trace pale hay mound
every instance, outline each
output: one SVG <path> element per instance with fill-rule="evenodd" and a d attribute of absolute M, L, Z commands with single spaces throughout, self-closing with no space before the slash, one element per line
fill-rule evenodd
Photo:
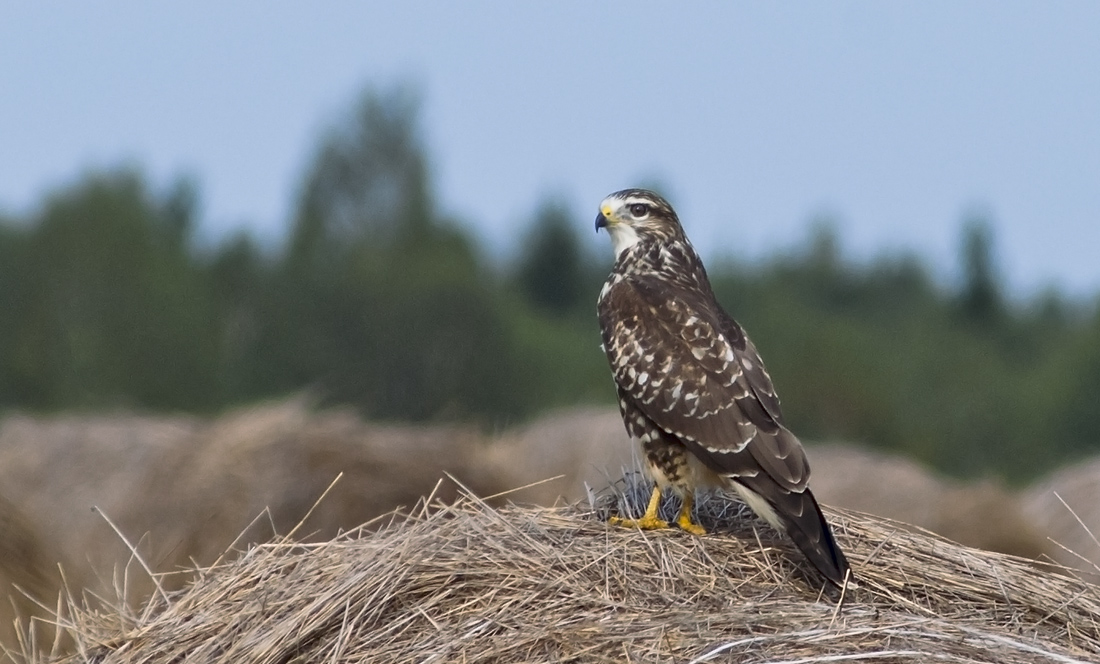
<path fill-rule="evenodd" d="M 185 448 L 201 424 L 197 418 L 144 417 L 125 415 L 70 415 L 45 418 L 18 415 L 5 418 L 0 429 L 0 483 L 6 496 L 35 528 L 46 552 L 52 556 L 44 565 L 53 569 L 62 562 L 70 581 L 81 586 L 94 580 L 94 574 L 86 568 L 88 563 L 103 564 L 109 577 L 111 564 L 128 556 L 124 545 L 92 508 L 97 505 L 128 526 L 127 533 L 141 535 L 130 514 L 147 512 L 172 485 Z"/>
<path fill-rule="evenodd" d="M 135 607 L 153 594 L 153 587 L 116 533 L 90 507 L 98 504 L 136 545 L 144 561 L 159 572 L 213 563 L 234 538 L 239 548 L 290 530 L 340 471 L 345 475 L 296 533 L 297 538 L 319 541 L 320 557 L 345 550 L 352 559 L 382 546 L 375 537 L 431 551 L 437 544 L 429 538 L 408 545 L 412 524 L 392 527 L 383 535 L 329 542 L 336 534 L 401 505 L 413 505 L 446 470 L 483 495 L 562 473 L 568 478 L 515 493 L 516 500 L 550 503 L 560 494 L 577 499 L 585 483 L 604 487 L 608 473 L 630 464 L 630 447 L 616 411 L 596 409 L 557 413 L 489 442 L 468 426 L 408 427 L 369 424 L 347 411 L 312 412 L 304 399 L 293 399 L 227 414 L 211 422 L 188 417 L 92 416 L 8 417 L 0 428 L 0 487 L 21 514 L 0 526 L 1 545 L 16 546 L 19 552 L 4 557 L 8 576 L 53 607 L 57 591 L 57 562 L 63 562 L 73 595 L 88 587 L 113 597 L 112 573 L 119 570 L 118 587 Z M 984 525 L 1013 512 L 998 494 L 965 510 L 965 492 L 946 495 L 939 482 L 905 483 L 905 465 L 871 459 L 872 470 L 861 460 L 832 455 L 829 447 L 808 450 L 814 467 L 813 485 L 824 503 L 838 503 L 943 528 L 943 521 L 922 521 L 919 512 L 935 505 L 953 508 L 960 521 L 950 538 L 991 547 L 983 532 Z M 1100 490 L 1086 483 L 1059 490 L 1087 521 Z M 1053 538 L 1085 554 L 1100 550 L 1074 519 Z M 107 640 L 139 624 L 159 625 L 164 616 L 133 617 L 132 609 L 117 609 L 125 618 Z M 519 519 L 584 517 L 579 510 L 519 512 Z M 286 544 L 254 550 L 251 556 L 297 556 L 303 550 Z M 1056 527 L 1071 514 L 1059 503 L 1034 523 Z M 464 503 L 447 519 L 482 519 L 480 507 Z M 182 586 L 190 576 L 176 573 L 159 579 L 166 592 Z M 829 488 L 831 460 L 837 461 L 837 479 L 847 482 L 835 496 Z M 729 552 L 717 556 L 735 574 L 743 561 L 728 559 Z M 453 485 L 445 484 L 436 497 L 454 500 Z M 212 580 L 233 571 L 233 566 L 210 572 Z M 298 587 L 285 592 L 317 593 L 329 591 Z M 648 534 L 648 542 L 665 542 L 665 534 Z M 23 615 L 34 608 L 16 595 Z M 100 637 L 79 630 L 87 644 Z M 790 593 L 783 584 L 764 593 Z M 515 546 L 506 530 L 501 546 Z M 853 503 L 877 496 L 883 503 Z M 0 633 L 0 643 L 13 644 L 10 636 Z M 129 564 L 129 578 L 121 579 L 121 569 Z M 615 532 L 614 547 L 626 547 Z M 1081 560 L 1069 556 L 1061 561 L 1080 564 Z M 892 543 L 903 537 L 900 525 Z M 468 597 L 470 589 L 454 591 Z"/>
<path fill-rule="evenodd" d="M 79 650 L 56 661 L 113 664 L 144 662 L 288 663 L 293 662 L 618 662 L 627 661 L 734 662 L 1051 662 L 1100 661 L 1100 587 L 1041 570 L 1022 560 L 966 548 L 871 517 L 828 512 L 859 578 L 860 588 L 848 590 L 839 609 L 833 597 L 819 595 L 820 582 L 785 541 L 726 500 L 702 500 L 700 519 L 717 533 L 700 538 L 675 530 L 648 532 L 606 526 L 602 519 L 628 501 L 632 510 L 645 498 L 645 486 L 599 496 L 595 508 L 493 508 L 469 497 L 374 531 L 314 544 L 275 543 L 256 546 L 232 562 L 199 571 L 192 587 L 155 601 L 141 613 L 72 610 L 68 617 Z M 30 661 L 52 661 L 43 651 L 28 653 Z"/>
<path fill-rule="evenodd" d="M 946 477 L 904 456 L 847 444 L 830 444 L 807 447 L 812 470 L 810 484 L 819 501 L 833 506 L 875 514 L 922 528 L 968 546 L 1042 560 L 1055 549 L 1045 540 L 1044 520 L 1034 520 L 1025 514 L 1021 498 L 993 480 L 963 482 Z"/>
<path fill-rule="evenodd" d="M 635 449 L 626 432 L 618 410 L 599 407 L 579 407 L 559 410 L 548 414 L 523 427 L 505 431 L 485 446 L 485 468 L 506 487 L 532 486 L 514 494 L 517 501 L 549 506 L 562 499 L 566 502 L 575 502 L 586 498 L 587 487 L 604 487 L 621 474 L 621 469 L 636 467 Z"/>
<path fill-rule="evenodd" d="M 43 545 L 33 527 L 16 505 L 0 494 L 0 644 L 15 642 L 16 633 L 13 628 L 16 620 L 24 621 L 31 616 L 41 614 L 32 598 L 55 598 L 60 584 L 60 576 L 50 562 Z"/>
<path fill-rule="evenodd" d="M 401 506 L 410 508 L 435 487 L 444 473 L 450 473 L 482 495 L 499 491 L 497 482 L 483 472 L 476 460 L 483 441 L 480 433 L 473 427 L 460 425 L 403 426 L 366 423 L 350 409 L 312 412 L 304 402 L 292 400 L 240 411 L 218 419 L 196 437 L 191 463 L 179 469 L 173 496 L 178 505 L 175 512 L 159 511 L 154 517 L 186 525 L 186 530 L 178 533 L 179 548 L 206 565 L 213 561 L 258 513 L 267 512 L 246 531 L 241 542 L 261 542 L 290 531 L 340 473 L 342 477 L 328 492 L 325 500 L 299 528 L 299 534 L 318 540 L 327 539 Z M 448 502 L 457 496 L 453 483 L 446 483 L 437 495 Z M 157 525 L 147 524 L 152 533 Z"/>
<path fill-rule="evenodd" d="M 811 486 L 821 503 L 865 512 L 918 526 L 968 546 L 1038 559 L 1053 553 L 1041 524 L 1025 517 L 1019 496 L 993 481 L 959 483 L 905 457 L 865 447 L 843 444 L 806 445 L 812 470 Z M 486 447 L 486 466 L 503 486 L 520 486 L 561 475 L 561 479 L 542 483 L 515 494 L 516 500 L 550 506 L 560 497 L 570 503 L 584 498 L 586 486 L 599 487 L 607 485 L 610 472 L 617 476 L 623 468 L 636 468 L 635 447 L 627 436 L 617 409 L 588 407 L 558 410 L 524 427 L 505 432 Z M 1070 561 L 1058 558 L 1064 565 Z"/>
<path fill-rule="evenodd" d="M 413 506 L 447 471 L 485 496 L 499 490 L 476 461 L 483 441 L 479 432 L 468 426 L 389 426 L 367 423 L 347 410 L 311 411 L 308 400 L 300 397 L 233 411 L 211 421 L 192 417 L 147 417 L 131 415 L 8 416 L 0 426 L 0 486 L 42 541 L 39 565 L 50 571 L 62 564 L 71 592 L 114 593 L 125 567 L 137 568 L 125 541 L 104 521 L 105 514 L 131 542 L 148 565 L 159 572 L 210 564 L 236 539 L 241 546 L 288 533 L 340 473 L 344 474 L 322 506 L 299 530 L 299 536 L 327 539 L 401 506 Z M 125 590 L 130 601 L 146 600 L 154 590 L 147 577 L 131 574 Z M 51 607 L 57 598 L 57 581 L 38 596 Z M 164 587 L 177 588 L 183 579 L 163 578 Z"/>
<path fill-rule="evenodd" d="M 1028 489 L 1025 500 L 1025 512 L 1036 524 L 1041 524 L 1051 540 L 1060 546 L 1052 547 L 1052 557 L 1063 565 L 1075 567 L 1092 574 L 1094 579 L 1100 580 L 1100 494 L 1100 457 L 1062 468 Z"/>

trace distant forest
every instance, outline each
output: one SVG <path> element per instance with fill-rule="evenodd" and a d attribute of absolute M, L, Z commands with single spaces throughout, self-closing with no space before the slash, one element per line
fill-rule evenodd
<path fill-rule="evenodd" d="M 488 258 L 467 230 L 439 212 L 414 96 L 400 89 L 368 93 L 321 138 L 302 182 L 286 243 L 271 250 L 245 232 L 202 247 L 195 237 L 199 190 L 186 178 L 158 191 L 135 169 L 91 173 L 48 196 L 27 216 L 0 218 L 0 410 L 119 409 L 208 412 L 308 388 L 323 403 L 353 404 L 370 418 L 407 421 L 464 420 L 498 428 L 569 403 L 614 403 L 611 377 L 599 347 L 594 300 L 609 267 L 608 255 L 595 252 L 588 213 L 579 217 L 550 198 L 520 221 L 525 244 L 508 264 Z M 792 429 L 804 439 L 854 441 L 908 453 L 957 476 L 992 474 L 1022 482 L 1058 464 L 1100 451 L 1100 318 L 1095 301 L 1072 301 L 1055 291 L 1024 301 L 1007 297 L 995 263 L 991 225 L 964 219 L 960 230 L 960 283 L 946 285 L 913 255 L 886 255 L 869 262 L 845 258 L 834 230 L 817 226 L 801 248 L 749 263 L 711 260 L 708 267 L 721 302 L 747 329 L 769 365 Z"/>

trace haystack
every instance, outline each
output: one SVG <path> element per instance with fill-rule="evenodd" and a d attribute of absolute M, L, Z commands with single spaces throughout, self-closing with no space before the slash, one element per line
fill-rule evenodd
<path fill-rule="evenodd" d="M 964 482 L 943 476 L 909 458 L 900 455 L 847 444 L 812 445 L 808 450 L 812 468 L 811 485 L 820 502 L 848 509 L 875 514 L 931 531 L 964 545 L 1035 559 L 1047 559 L 1054 549 L 1046 540 L 1041 524 L 1025 514 L 1021 497 L 993 479 Z"/>
<path fill-rule="evenodd" d="M 1020 497 L 993 480 L 960 483 L 900 455 L 848 444 L 819 444 L 807 446 L 812 469 L 811 486 L 821 502 L 840 507 L 870 513 L 936 532 L 958 543 L 994 551 L 1038 559 L 1053 553 L 1041 528 L 1024 514 Z M 543 417 L 529 425 L 503 433 L 487 447 L 486 465 L 504 486 L 523 486 L 549 477 L 562 477 L 514 494 L 517 501 L 551 506 L 559 497 L 570 503 L 584 498 L 586 486 L 602 487 L 609 482 L 609 473 L 638 464 L 617 409 L 588 407 L 561 410 Z"/>
<path fill-rule="evenodd" d="M 54 603 L 61 587 L 61 578 L 56 568 L 49 563 L 49 557 L 32 524 L 23 515 L 16 505 L 0 494 L 0 644 L 14 643 L 16 634 L 14 627 L 16 620 L 24 624 L 31 616 L 44 615 L 37 603 Z"/>
<path fill-rule="evenodd" d="M 197 571 L 189 588 L 155 598 L 142 612 L 72 609 L 66 618 L 79 649 L 75 655 L 54 659 L 41 649 L 27 653 L 28 661 L 78 663 L 196 662 L 271 663 L 308 662 L 778 662 L 1061 662 L 1100 661 L 1100 589 L 1067 575 L 1039 570 L 1024 560 L 968 548 L 870 516 L 826 510 L 859 577 L 859 588 L 822 593 L 820 578 L 805 566 L 791 545 L 737 505 L 717 496 L 700 502 L 697 517 L 714 533 L 698 538 L 677 530 L 646 532 L 606 525 L 608 513 L 639 509 L 646 487 L 627 483 L 622 490 L 601 495 L 592 506 L 496 509 L 469 496 L 382 527 L 312 544 L 283 541 L 255 546 L 231 562 Z"/>
<path fill-rule="evenodd" d="M 312 411 L 303 400 L 291 400 L 239 411 L 218 419 L 196 437 L 190 463 L 178 469 L 173 494 L 177 509 L 155 515 L 157 519 L 185 524 L 176 535 L 180 550 L 206 565 L 215 560 L 238 535 L 243 543 L 262 542 L 291 531 L 338 475 L 343 475 L 298 532 L 312 540 L 325 540 L 399 507 L 412 508 L 447 472 L 486 496 L 501 488 L 476 462 L 483 440 L 479 431 L 467 425 L 402 426 L 366 423 L 350 409 Z M 453 483 L 442 488 L 441 500 L 455 499 Z M 177 557 L 175 563 L 186 564 L 188 559 Z"/>
<path fill-rule="evenodd" d="M 586 497 L 587 487 L 604 487 L 625 468 L 637 465 L 634 450 L 617 409 L 597 407 L 573 407 L 552 412 L 527 425 L 503 432 L 485 447 L 485 467 L 507 487 L 532 486 L 514 494 L 516 501 L 548 506 L 562 499 L 566 502 L 576 502 Z"/>
<path fill-rule="evenodd" d="M 150 568 L 162 571 L 211 564 L 236 540 L 241 546 L 287 533 L 341 472 L 344 476 L 298 534 L 324 540 L 402 505 L 413 506 L 447 471 L 487 496 L 498 487 L 476 462 L 482 434 L 470 427 L 444 425 L 417 427 L 368 424 L 349 410 L 311 411 L 308 400 L 300 397 L 233 411 L 210 422 L 191 417 L 146 417 L 129 414 L 7 418 L 0 429 L 0 485 L 25 516 L 44 543 L 40 564 L 54 570 L 63 563 L 71 592 L 114 593 L 128 567 L 136 568 L 129 544 Z M 124 587 L 129 600 L 144 601 L 154 590 L 148 579 L 132 573 Z M 178 588 L 184 577 L 162 579 L 165 588 Z"/>
<path fill-rule="evenodd" d="M 1026 493 L 1025 514 L 1039 525 L 1055 545 L 1052 549 L 1052 557 L 1061 564 L 1080 569 L 1100 582 L 1100 456 L 1061 469 L 1029 488 Z"/>
<path fill-rule="evenodd" d="M 125 532 L 138 542 L 146 531 L 144 515 L 155 508 L 170 486 L 188 443 L 200 424 L 196 417 L 143 417 L 128 415 L 68 415 L 53 417 L 9 416 L 0 427 L 0 485 L 8 499 L 18 508 L 39 540 L 38 566 L 55 571 L 62 565 L 69 585 L 78 592 L 83 588 L 111 589 L 113 567 L 124 565 L 131 555 L 121 539 L 92 508 L 98 506 L 125 527 Z M 157 552 L 145 545 L 140 548 L 154 565 L 161 559 Z M 45 601 L 52 605 L 56 597 L 56 589 Z"/>

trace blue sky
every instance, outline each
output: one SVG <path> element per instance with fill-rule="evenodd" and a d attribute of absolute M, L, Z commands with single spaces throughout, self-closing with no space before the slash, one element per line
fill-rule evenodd
<path fill-rule="evenodd" d="M 271 239 L 284 234 L 298 182 L 322 129 L 345 111 L 364 87 L 412 80 L 424 93 L 423 121 L 441 204 L 500 252 L 514 247 L 531 213 L 546 195 L 562 196 L 587 233 L 599 199 L 615 189 L 657 179 L 669 191 L 693 240 L 704 254 L 751 258 L 798 245 L 814 217 L 833 217 L 848 252 L 865 258 L 883 250 L 916 250 L 949 278 L 955 268 L 960 220 L 972 210 L 988 215 L 995 224 L 1000 262 L 1016 292 L 1027 294 L 1053 284 L 1084 295 L 1100 288 L 1100 2 L 603 3 L 572 1 L 533 3 L 322 2 L 287 4 L 197 1 L 186 3 L 8 3 L 0 13 L 0 211 L 27 213 L 46 191 L 71 181 L 90 168 L 137 162 L 161 185 L 180 172 L 196 175 L 203 191 L 203 231 L 210 237 L 244 225 Z M 606 238 L 586 235 L 601 252 L 609 253 Z"/>

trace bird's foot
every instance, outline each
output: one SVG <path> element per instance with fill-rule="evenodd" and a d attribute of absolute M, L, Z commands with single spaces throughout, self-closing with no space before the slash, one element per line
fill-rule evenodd
<path fill-rule="evenodd" d="M 690 513 L 686 514 L 681 513 L 677 521 L 679 528 L 694 535 L 699 536 L 705 535 L 706 531 L 704 527 L 693 522 L 690 517 Z"/>
<path fill-rule="evenodd" d="M 684 496 L 682 506 L 677 519 L 677 525 L 683 530 L 697 536 L 701 536 L 706 534 L 706 529 L 692 521 L 691 514 L 694 503 L 694 496 L 690 493 Z"/>
<path fill-rule="evenodd" d="M 637 519 L 628 519 L 621 517 L 611 517 L 608 522 L 613 525 L 630 527 L 634 527 L 646 530 L 653 530 L 669 528 L 669 522 L 659 518 L 658 513 L 661 495 L 660 487 L 654 487 L 646 510 L 644 515 Z"/>
<path fill-rule="evenodd" d="M 645 530 L 656 530 L 670 528 L 670 523 L 654 515 L 647 514 L 642 517 L 637 519 L 628 519 L 620 517 L 612 517 L 608 520 L 611 525 L 639 528 Z"/>

